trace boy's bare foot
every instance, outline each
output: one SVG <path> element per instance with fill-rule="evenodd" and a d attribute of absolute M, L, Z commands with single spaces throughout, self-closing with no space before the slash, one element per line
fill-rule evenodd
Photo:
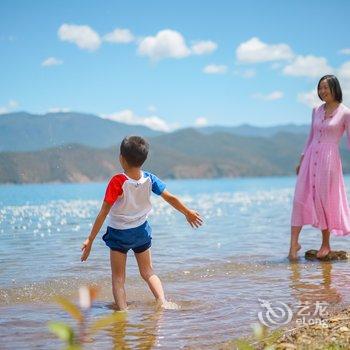
<path fill-rule="evenodd" d="M 329 254 L 331 250 L 329 246 L 321 246 L 321 247 L 317 253 L 316 256 L 319 260 L 320 259 L 324 258 Z"/>
<path fill-rule="evenodd" d="M 298 251 L 301 249 L 301 245 L 299 243 L 296 247 L 292 246 L 291 245 L 290 251 L 288 257 L 289 260 L 294 261 L 292 260 L 297 260 L 298 256 L 297 255 Z"/>

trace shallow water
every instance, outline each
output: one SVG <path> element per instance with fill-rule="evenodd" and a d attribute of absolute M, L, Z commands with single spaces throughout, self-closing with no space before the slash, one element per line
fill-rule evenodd
<path fill-rule="evenodd" d="M 204 218 L 206 224 L 198 230 L 191 229 L 180 215 L 159 198 L 154 197 L 154 211 L 150 218 L 153 229 L 153 259 L 155 268 L 163 282 L 168 298 L 180 306 L 179 310 L 157 311 L 151 295 L 143 281 L 139 278 L 134 256 L 129 253 L 127 271 L 127 293 L 130 306 L 124 320 L 115 326 L 98 334 L 86 347 L 87 349 L 138 348 L 142 349 L 161 348 L 219 348 L 226 342 L 250 333 L 252 324 L 258 322 L 258 313 L 265 311 L 259 300 L 271 302 L 276 308 L 284 303 L 290 307 L 295 319 L 301 305 L 314 305 L 318 302 L 326 302 L 332 307 L 350 303 L 350 275 L 347 262 L 326 263 L 308 262 L 302 259 L 296 264 L 290 264 L 285 257 L 288 253 L 290 212 L 295 178 L 252 178 L 247 179 L 193 180 L 168 181 L 168 189 L 181 196 L 188 205 L 198 210 Z M 0 186 L 0 321 L 1 349 L 57 349 L 62 344 L 47 331 L 46 324 L 49 320 L 69 321 L 69 317 L 52 302 L 53 296 L 59 294 L 75 298 L 80 284 L 94 283 L 102 287 L 99 297 L 89 315 L 92 320 L 111 312 L 112 300 L 108 251 L 99 234 L 87 263 L 80 263 L 80 248 L 100 207 L 105 184 L 50 184 L 46 185 L 12 185 Z M 314 228 L 305 228 L 301 236 L 302 250 L 317 248 L 320 243 L 320 233 Z M 333 249 L 348 249 L 349 238 L 333 237 Z M 283 325 L 284 320 L 281 315 L 272 326 Z M 350 178 L 346 176 L 346 184 L 350 189 Z"/>

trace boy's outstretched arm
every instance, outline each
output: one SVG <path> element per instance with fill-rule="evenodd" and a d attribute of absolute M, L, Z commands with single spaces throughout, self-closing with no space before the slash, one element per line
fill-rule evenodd
<path fill-rule="evenodd" d="M 177 197 L 172 194 L 166 190 L 164 190 L 161 195 L 163 199 L 180 212 L 184 214 L 191 227 L 195 227 L 197 228 L 202 225 L 203 221 L 199 213 L 186 207 L 184 203 Z"/>
<path fill-rule="evenodd" d="M 90 234 L 86 240 L 84 242 L 81 248 L 83 252 L 81 256 L 81 261 L 86 261 L 90 253 L 93 241 L 99 232 L 104 222 L 106 217 L 110 211 L 111 205 L 104 201 L 100 210 L 96 218 Z"/>

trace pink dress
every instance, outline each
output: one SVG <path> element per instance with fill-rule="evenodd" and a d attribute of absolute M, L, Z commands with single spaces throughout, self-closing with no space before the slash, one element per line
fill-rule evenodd
<path fill-rule="evenodd" d="M 345 130 L 347 132 L 348 140 L 348 144 L 350 147 L 350 109 L 341 103 L 329 118 L 324 119 L 324 104 L 313 110 L 311 130 L 303 152 L 304 157 L 299 172 L 297 179 L 294 197 L 291 224 L 293 226 L 311 225 L 322 230 L 329 229 L 333 234 L 342 236 L 350 234 L 350 211 L 347 199 L 342 170 L 342 166 L 338 144 Z"/>

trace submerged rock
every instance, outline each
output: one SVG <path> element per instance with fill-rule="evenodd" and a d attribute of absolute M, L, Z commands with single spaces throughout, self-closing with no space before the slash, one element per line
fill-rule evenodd
<path fill-rule="evenodd" d="M 343 251 L 331 251 L 328 255 L 323 258 L 317 258 L 317 250 L 307 250 L 305 254 L 305 259 L 310 260 L 330 261 L 337 260 L 347 260 L 349 257 L 347 252 Z"/>

